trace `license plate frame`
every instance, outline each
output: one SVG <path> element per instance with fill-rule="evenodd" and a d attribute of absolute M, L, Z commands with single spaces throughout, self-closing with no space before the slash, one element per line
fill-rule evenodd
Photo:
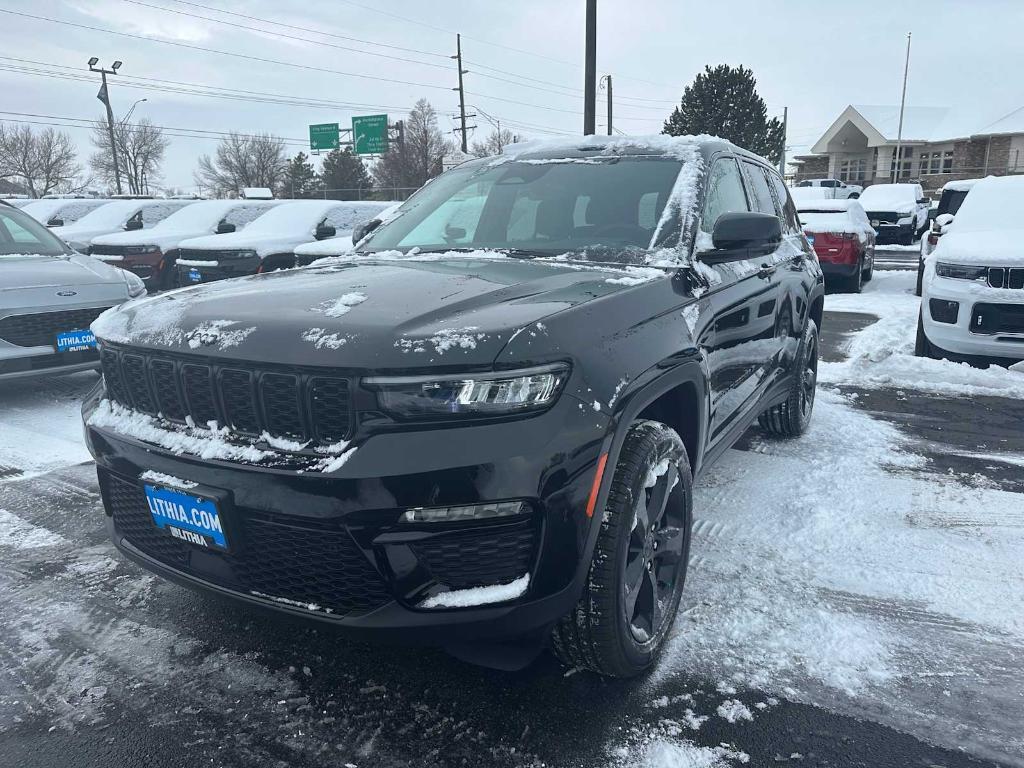
<path fill-rule="evenodd" d="M 151 519 L 155 527 L 169 536 L 192 546 L 197 549 L 225 553 L 231 552 L 232 533 L 225 517 L 226 500 L 223 494 L 211 493 L 198 487 L 185 489 L 149 480 L 143 482 L 143 489 Z"/>
<path fill-rule="evenodd" d="M 97 348 L 97 344 L 95 336 L 89 329 L 65 331 L 56 333 L 54 344 L 55 348 L 58 353 L 62 353 L 83 351 Z"/>

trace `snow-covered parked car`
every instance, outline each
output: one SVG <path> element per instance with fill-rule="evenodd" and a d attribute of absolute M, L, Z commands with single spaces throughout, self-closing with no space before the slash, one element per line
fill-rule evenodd
<path fill-rule="evenodd" d="M 119 232 L 94 238 L 89 253 L 94 257 L 130 271 L 142 278 L 150 290 L 163 290 L 173 286 L 180 242 L 197 237 L 225 235 L 241 230 L 280 203 L 272 200 L 243 200 L 213 200 L 196 202 L 175 212 L 152 228 L 138 231 Z"/>
<path fill-rule="evenodd" d="M 49 198 L 33 201 L 21 209 L 41 223 L 51 227 L 59 227 L 72 224 L 94 210 L 110 202 L 107 198 Z"/>
<path fill-rule="evenodd" d="M 1024 201 L 1024 177 L 991 177 L 978 182 L 970 191 L 952 222 L 947 223 L 937 247 L 926 260 L 915 352 L 920 356 L 941 357 L 970 362 L 985 362 L 994 358 L 1007 365 L 1024 359 Z"/>
<path fill-rule="evenodd" d="M 921 237 L 921 245 L 916 288 L 916 295 L 921 295 L 925 259 L 935 248 L 944 230 L 944 225 L 948 224 L 956 214 L 971 188 L 982 179 L 963 179 L 949 182 L 939 190 L 939 199 L 933 212 L 927 237 Z"/>
<path fill-rule="evenodd" d="M 860 293 L 863 283 L 872 278 L 876 235 L 862 206 L 857 200 L 840 200 L 821 199 L 797 203 L 798 211 L 805 235 L 814 248 L 826 279 L 826 283 L 839 283 L 847 290 Z"/>
<path fill-rule="evenodd" d="M 53 233 L 69 244 L 72 248 L 86 254 L 93 239 L 99 236 L 121 231 L 132 231 L 151 228 L 176 211 L 196 201 L 189 200 L 140 199 L 110 201 L 90 212 L 72 224 L 52 228 Z"/>
<path fill-rule="evenodd" d="M 831 199 L 857 199 L 863 191 L 863 186 L 852 184 L 831 178 L 823 179 L 806 179 L 797 183 L 796 188 L 814 188 L 820 191 L 823 197 Z"/>
<path fill-rule="evenodd" d="M 68 373 L 97 367 L 99 362 L 95 338 L 89 329 L 92 321 L 105 310 L 146 293 L 142 280 L 73 251 L 42 224 L 23 212 L 0 204 L 0 379 L 51 373 Z"/>
<path fill-rule="evenodd" d="M 295 250 L 296 266 L 306 266 L 321 258 L 343 255 L 350 252 L 359 238 L 355 236 L 357 228 L 361 231 L 369 231 L 392 217 L 402 203 L 390 201 L 382 202 L 372 202 L 364 201 L 348 203 L 353 207 L 350 222 L 347 229 L 339 227 L 336 236 L 298 246 Z"/>
<path fill-rule="evenodd" d="M 926 197 L 920 184 L 908 183 L 897 184 L 874 184 L 864 190 L 859 200 L 865 210 L 876 233 L 878 242 L 899 243 L 910 246 L 925 230 L 929 222 L 930 199 Z"/>
<path fill-rule="evenodd" d="M 282 203 L 262 216 L 241 232 L 189 239 L 180 242 L 177 266 L 177 285 L 189 285 L 295 267 L 295 248 L 303 244 L 335 237 L 339 231 L 353 226 L 351 203 L 339 201 L 303 200 Z"/>

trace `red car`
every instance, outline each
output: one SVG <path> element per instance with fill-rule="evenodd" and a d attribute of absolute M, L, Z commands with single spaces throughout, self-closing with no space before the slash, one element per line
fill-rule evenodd
<path fill-rule="evenodd" d="M 805 234 L 815 249 L 827 283 L 839 285 L 846 291 L 860 292 L 864 283 L 872 278 L 875 247 L 875 232 L 861 204 L 856 200 L 813 199 L 800 202 L 798 210 Z"/>

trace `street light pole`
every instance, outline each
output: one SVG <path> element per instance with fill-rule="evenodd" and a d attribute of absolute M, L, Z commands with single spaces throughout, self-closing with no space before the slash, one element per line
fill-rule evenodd
<path fill-rule="evenodd" d="M 900 110 L 897 141 L 895 149 L 896 153 L 892 181 L 894 184 L 898 181 L 900 173 L 902 146 L 902 134 L 904 118 L 905 102 L 909 65 L 912 32 L 907 32 L 907 41 L 905 65 L 903 80 Z"/>
<path fill-rule="evenodd" d="M 142 98 L 133 103 L 133 104 L 124 118 L 120 121 L 120 125 L 125 126 L 133 113 L 135 109 L 140 103 L 146 102 L 149 100 L 146 98 Z"/>
<path fill-rule="evenodd" d="M 585 85 L 584 124 L 583 131 L 584 135 L 593 135 L 596 131 L 596 62 L 597 16 L 596 0 L 587 0 L 586 4 L 585 57 Z"/>
<path fill-rule="evenodd" d="M 107 74 L 115 75 L 123 62 L 115 61 L 109 70 L 95 67 L 99 60 L 96 56 L 88 60 L 89 70 L 101 74 L 102 85 L 97 98 L 103 102 L 106 110 L 108 134 L 111 149 L 116 191 L 118 195 L 123 194 L 117 155 L 117 149 L 114 130 L 114 119 L 108 91 Z"/>

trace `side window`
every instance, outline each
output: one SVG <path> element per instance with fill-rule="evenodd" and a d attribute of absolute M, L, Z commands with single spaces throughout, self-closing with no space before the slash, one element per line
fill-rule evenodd
<path fill-rule="evenodd" d="M 838 182 L 834 180 L 826 180 L 821 183 L 821 187 L 831 188 L 835 188 L 839 186 Z"/>
<path fill-rule="evenodd" d="M 796 208 L 781 177 L 774 170 L 768 170 L 767 173 L 773 187 L 782 210 L 782 221 L 784 234 L 799 234 L 802 230 Z"/>
<path fill-rule="evenodd" d="M 780 216 L 771 188 L 763 170 L 759 165 L 744 161 L 742 162 L 748 180 L 752 198 L 752 206 L 755 211 L 776 216 Z"/>
<path fill-rule="evenodd" d="M 659 209 L 659 193 L 655 192 L 649 192 L 642 195 L 639 201 L 637 222 L 639 226 L 653 232 L 658 223 L 662 206 Z"/>
<path fill-rule="evenodd" d="M 749 208 L 738 166 L 735 160 L 727 158 L 721 158 L 714 163 L 709 175 L 700 230 L 709 233 L 713 232 L 714 226 L 720 216 L 729 212 L 748 211 Z"/>
<path fill-rule="evenodd" d="M 2 222 L 5 226 L 11 241 L 16 244 L 37 246 L 42 245 L 41 241 L 34 235 L 14 220 L 5 218 Z"/>

